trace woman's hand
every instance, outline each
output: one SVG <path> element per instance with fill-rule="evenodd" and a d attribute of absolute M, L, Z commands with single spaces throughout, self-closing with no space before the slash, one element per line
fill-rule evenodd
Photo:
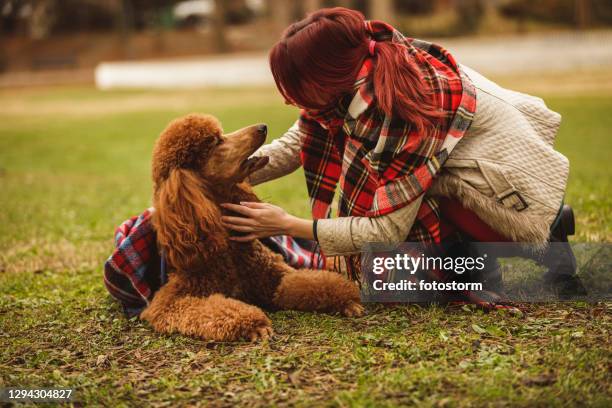
<path fill-rule="evenodd" d="M 268 203 L 248 202 L 242 202 L 239 204 L 224 203 L 220 205 L 242 216 L 223 216 L 222 219 L 224 226 L 231 230 L 247 234 L 243 236 L 230 237 L 231 240 L 244 242 L 259 238 L 263 238 L 278 235 L 290 235 L 303 238 L 312 239 L 312 221 L 308 220 L 303 220 L 289 214 L 283 209 L 279 207 Z"/>

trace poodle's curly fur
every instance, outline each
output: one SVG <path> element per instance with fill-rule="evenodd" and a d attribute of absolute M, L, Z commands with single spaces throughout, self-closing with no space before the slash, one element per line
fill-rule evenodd
<path fill-rule="evenodd" d="M 207 115 L 191 114 L 171 122 L 158 139 L 153 152 L 152 173 L 154 188 L 153 201 L 156 209 L 153 218 L 159 248 L 164 254 L 170 267 L 169 280 L 156 294 L 141 316 L 160 332 L 178 332 L 216 341 L 257 340 L 269 337 L 272 333 L 271 322 L 261 308 L 339 313 L 348 316 L 360 316 L 363 312 L 357 286 L 335 272 L 318 270 L 296 270 L 286 264 L 280 255 L 274 253 L 257 240 L 245 244 L 229 240 L 230 233 L 221 223 L 221 216 L 227 211 L 218 205 L 224 202 L 259 201 L 245 180 L 247 176 L 267 163 L 267 158 L 248 159 L 253 152 L 265 142 L 266 125 L 255 125 L 224 135 L 219 120 Z"/>

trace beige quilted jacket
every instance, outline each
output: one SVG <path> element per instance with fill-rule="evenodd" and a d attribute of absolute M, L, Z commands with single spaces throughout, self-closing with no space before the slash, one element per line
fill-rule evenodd
<path fill-rule="evenodd" d="M 474 122 L 465 136 L 453 151 L 441 174 L 427 194 L 445 196 L 458 199 L 464 206 L 474 212 L 495 230 L 517 242 L 529 242 L 545 244 L 549 236 L 550 227 L 560 208 L 565 193 L 569 171 L 569 163 L 566 157 L 554 150 L 553 145 L 561 120 L 561 116 L 547 108 L 543 100 L 532 96 L 502 88 L 468 67 L 461 66 L 477 88 L 477 110 Z"/>

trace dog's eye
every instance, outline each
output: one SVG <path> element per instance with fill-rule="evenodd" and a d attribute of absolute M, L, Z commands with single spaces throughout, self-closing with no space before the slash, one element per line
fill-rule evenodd
<path fill-rule="evenodd" d="M 216 144 L 217 146 L 222 144 L 224 141 L 222 138 L 218 138 L 220 139 L 217 139 L 217 143 Z"/>

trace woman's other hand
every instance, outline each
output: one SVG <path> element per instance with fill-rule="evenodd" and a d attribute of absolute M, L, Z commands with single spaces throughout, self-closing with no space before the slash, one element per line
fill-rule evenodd
<path fill-rule="evenodd" d="M 289 235 L 302 238 L 313 239 L 312 220 L 304 220 L 289 214 L 282 208 L 268 203 L 250 202 L 241 202 L 240 204 L 224 203 L 221 206 L 240 215 L 241 216 L 222 216 L 222 221 L 226 228 L 246 234 L 242 236 L 229 237 L 231 240 L 245 242 L 260 238 L 264 238 L 277 235 Z"/>

